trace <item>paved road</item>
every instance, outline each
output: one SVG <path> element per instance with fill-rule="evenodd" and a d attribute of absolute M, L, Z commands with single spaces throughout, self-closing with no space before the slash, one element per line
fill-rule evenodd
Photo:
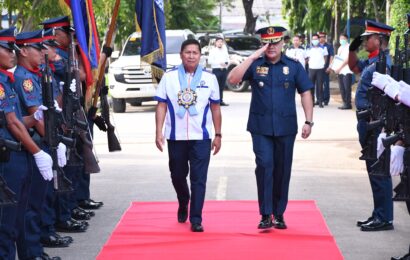
<path fill-rule="evenodd" d="M 403 203 L 395 203 L 395 230 L 372 233 L 361 232 L 355 225 L 356 220 L 365 218 L 371 214 L 372 204 L 370 188 L 363 161 L 357 159 L 360 153 L 355 126 L 355 112 L 338 110 L 337 96 L 333 96 L 329 107 L 315 109 L 314 117 L 315 125 L 311 136 L 307 141 L 297 137 L 294 155 L 294 161 L 290 192 L 290 200 L 316 200 L 319 207 L 345 259 L 389 259 L 393 255 L 399 255 L 407 251 L 410 240 L 410 217 Z M 123 151 L 116 153 L 108 153 L 105 134 L 97 132 L 95 140 L 102 172 L 92 176 L 92 198 L 104 201 L 105 206 L 96 212 L 96 216 L 90 222 L 90 228 L 86 233 L 73 235 L 75 241 L 69 248 L 46 250 L 52 255 L 59 255 L 65 259 L 94 259 L 125 211 L 129 206 L 131 201 L 167 201 L 176 199 L 169 177 L 167 165 L 167 154 L 159 152 L 154 145 L 154 103 L 147 103 L 140 107 L 127 107 L 127 114 L 113 114 L 122 143 Z M 226 92 L 225 99 L 231 106 L 222 108 L 223 118 L 223 141 L 221 153 L 211 159 L 206 198 L 210 200 L 257 200 L 256 185 L 254 174 L 254 161 L 250 135 L 245 131 L 250 97 L 250 93 L 238 93 Z M 299 107 L 298 112 L 300 125 L 304 122 L 303 110 Z M 255 209 L 255 227 L 259 219 Z"/>

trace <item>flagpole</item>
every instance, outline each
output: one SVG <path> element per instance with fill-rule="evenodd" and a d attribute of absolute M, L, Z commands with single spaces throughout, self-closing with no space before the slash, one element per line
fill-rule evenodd
<path fill-rule="evenodd" d="M 106 62 L 108 58 L 104 55 L 100 60 L 98 68 L 98 76 L 94 94 L 93 98 L 93 102 L 92 106 L 96 109 L 98 101 L 99 97 L 99 94 L 103 78 L 104 78 Z M 109 28 L 106 34 L 105 42 L 105 46 L 109 47 L 111 44 L 112 38 L 114 31 L 119 10 L 120 2 L 120 0 L 116 0 L 113 11 L 111 19 Z"/>
<path fill-rule="evenodd" d="M 350 0 L 348 0 L 347 3 L 348 3 L 347 12 L 347 30 L 346 34 L 347 32 L 348 41 L 350 44 Z"/>

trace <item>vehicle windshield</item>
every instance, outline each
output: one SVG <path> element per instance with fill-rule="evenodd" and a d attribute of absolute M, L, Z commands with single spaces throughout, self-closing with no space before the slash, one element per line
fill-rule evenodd
<path fill-rule="evenodd" d="M 261 44 L 259 40 L 259 39 L 251 37 L 239 37 L 235 38 L 227 38 L 225 39 L 228 46 L 232 47 L 233 49 L 237 51 L 252 50 L 256 50 L 260 48 Z"/>
<path fill-rule="evenodd" d="M 123 56 L 128 56 L 139 55 L 141 51 L 141 39 L 139 38 L 130 38 L 125 46 L 123 53 Z"/>
<path fill-rule="evenodd" d="M 166 41 L 166 53 L 169 54 L 176 54 L 180 53 L 181 43 L 186 39 L 182 36 L 167 36 Z"/>

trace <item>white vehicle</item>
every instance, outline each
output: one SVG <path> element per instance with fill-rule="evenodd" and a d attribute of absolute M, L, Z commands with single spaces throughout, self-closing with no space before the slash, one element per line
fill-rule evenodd
<path fill-rule="evenodd" d="M 129 36 L 118 59 L 110 64 L 108 74 L 110 93 L 112 97 L 113 105 L 113 111 L 117 113 L 122 113 L 126 111 L 126 102 L 133 106 L 141 106 L 143 101 L 152 101 L 155 95 L 156 89 L 156 83 L 152 82 L 151 69 L 148 64 L 141 64 L 140 54 L 141 46 L 141 35 L 138 31 Z M 181 63 L 180 56 L 180 47 L 183 41 L 189 38 L 196 38 L 191 30 L 166 30 L 166 50 L 167 70 Z M 115 51 L 112 56 L 114 59 L 120 53 Z"/>

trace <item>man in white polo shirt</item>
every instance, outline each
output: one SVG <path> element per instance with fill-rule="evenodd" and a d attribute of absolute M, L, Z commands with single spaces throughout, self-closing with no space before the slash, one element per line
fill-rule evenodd
<path fill-rule="evenodd" d="M 156 146 L 161 152 L 166 138 L 168 143 L 169 165 L 172 182 L 178 197 L 179 206 L 177 216 L 180 223 L 186 222 L 188 215 L 188 205 L 191 198 L 189 219 L 191 223 L 191 231 L 196 232 L 203 232 L 202 219 L 202 212 L 205 196 L 207 174 L 210 158 L 211 148 L 214 155 L 219 152 L 221 145 L 221 118 L 219 88 L 216 77 L 202 68 L 199 64 L 201 54 L 199 42 L 193 38 L 182 42 L 180 54 L 183 63 L 176 68 L 164 74 L 158 86 L 155 99 L 159 101 L 156 110 Z M 190 175 L 191 197 L 187 181 L 188 172 Z M 212 143 L 212 125 L 215 130 L 215 137 Z M 162 131 L 165 121 L 165 137 Z"/>
<path fill-rule="evenodd" d="M 312 95 L 314 100 L 314 93 L 316 90 L 316 100 L 315 105 L 319 105 L 320 108 L 323 108 L 323 91 L 324 69 L 326 60 L 328 53 L 326 48 L 321 48 L 319 45 L 319 36 L 316 34 L 314 34 L 311 41 L 312 45 L 308 51 L 308 55 L 307 55 L 309 59 L 308 63 L 309 67 L 309 78 L 314 84 L 316 89 L 312 91 Z"/>
<path fill-rule="evenodd" d="M 307 56 L 306 51 L 301 45 L 300 35 L 295 35 L 293 38 L 293 45 L 286 50 L 286 56 L 295 60 L 299 61 L 303 67 L 304 68 L 305 68 Z"/>

